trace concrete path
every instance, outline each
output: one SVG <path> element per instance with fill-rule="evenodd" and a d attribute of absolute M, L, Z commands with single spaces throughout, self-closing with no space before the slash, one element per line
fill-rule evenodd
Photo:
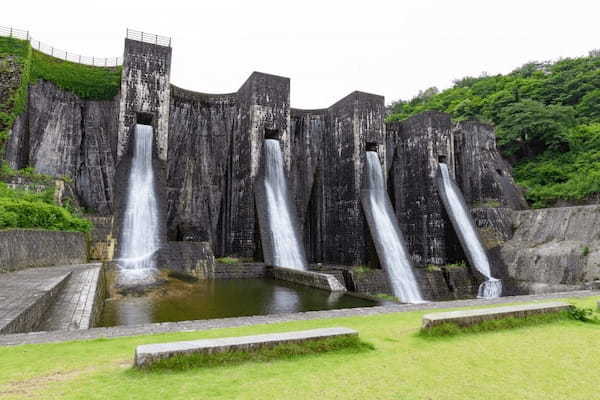
<path fill-rule="evenodd" d="M 87 330 L 39 332 L 24 334 L 0 335 L 0 346 L 81 340 L 153 334 L 174 332 L 197 331 L 212 329 L 246 326 L 261 324 L 272 324 L 292 321 L 344 317 L 361 316 L 436 309 L 491 305 L 561 298 L 570 298 L 600 296 L 600 291 L 576 291 L 550 294 L 505 297 L 488 300 L 475 299 L 439 302 L 409 305 L 389 305 L 373 307 L 323 311 L 315 311 L 300 313 L 292 313 L 250 317 L 245 317 L 166 323 L 145 324 L 145 325 L 102 328 L 94 328 Z"/>
<path fill-rule="evenodd" d="M 96 300 L 96 295 L 100 281 L 100 276 L 101 264 L 86 264 L 74 269 L 65 287 L 59 295 L 56 301 L 44 316 L 44 320 L 38 328 L 39 331 L 50 331 L 88 329 L 93 326 L 93 312 Z"/>
<path fill-rule="evenodd" d="M 68 286 L 72 273 L 88 269 L 93 266 L 98 268 L 101 264 L 77 264 L 72 265 L 38 268 L 31 268 L 13 272 L 0 274 L 0 334 L 5 334 L 21 332 L 28 332 L 40 329 L 46 314 L 60 298 L 64 288 Z"/>
<path fill-rule="evenodd" d="M 0 333 L 6 333 L 25 332 L 36 328 L 42 316 L 51 305 L 71 274 L 71 268 L 56 267 L 58 268 L 34 268 L 8 273 L 0 274 Z"/>

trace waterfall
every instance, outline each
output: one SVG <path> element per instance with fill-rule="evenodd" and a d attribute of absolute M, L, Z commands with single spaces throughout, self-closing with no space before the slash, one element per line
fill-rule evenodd
<path fill-rule="evenodd" d="M 385 187 L 383 172 L 377 152 L 367 150 L 366 154 L 367 164 L 367 188 L 363 192 L 361 198 L 368 222 L 370 231 L 374 241 L 379 258 L 390 280 L 394 294 L 400 301 L 410 303 L 424 302 L 413 271 L 412 263 L 404 242 L 403 236 L 401 232 Z"/>
<path fill-rule="evenodd" d="M 263 147 L 264 179 L 263 186 L 266 205 L 266 219 L 267 227 L 261 227 L 263 239 L 263 247 L 271 245 L 271 252 L 265 248 L 265 261 L 270 265 L 304 270 L 306 266 L 304 255 L 293 221 L 292 206 L 289 199 L 282 154 L 279 141 L 272 139 L 266 139 Z"/>
<path fill-rule="evenodd" d="M 441 162 L 439 165 L 440 176 L 438 176 L 438 184 L 441 196 L 445 206 L 464 249 L 471 263 L 479 272 L 485 276 L 487 280 L 480 285 L 478 292 L 478 297 L 485 298 L 491 298 L 500 297 L 502 290 L 502 285 L 501 281 L 492 277 L 489 259 L 477 231 L 464 199 L 458 187 L 450 177 L 447 165 Z"/>
<path fill-rule="evenodd" d="M 159 231 L 158 205 L 154 185 L 154 177 L 152 165 L 152 153 L 153 131 L 151 126 L 137 124 L 135 128 L 135 144 L 129 177 L 129 183 L 126 207 L 121 233 L 121 253 L 118 262 L 123 283 L 132 284 L 143 282 L 153 278 L 156 271 L 155 260 L 155 254 L 160 247 Z"/>

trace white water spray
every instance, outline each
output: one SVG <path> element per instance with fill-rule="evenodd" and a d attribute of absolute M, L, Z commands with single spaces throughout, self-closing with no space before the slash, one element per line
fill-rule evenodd
<path fill-rule="evenodd" d="M 293 223 L 284 169 L 283 157 L 278 140 L 266 139 L 264 143 L 264 184 L 267 207 L 268 230 L 272 244 L 273 258 L 270 263 L 275 266 L 305 270 L 306 266 L 300 242 Z"/>
<path fill-rule="evenodd" d="M 154 185 L 154 177 L 152 165 L 152 153 L 153 131 L 151 126 L 138 124 L 135 128 L 135 145 L 131 166 L 127 201 L 122 228 L 121 239 L 121 253 L 118 262 L 121 274 L 121 283 L 129 284 L 147 283 L 153 279 L 156 269 L 154 255 L 160 247 L 159 231 L 158 205 Z"/>
<path fill-rule="evenodd" d="M 395 296 L 403 302 L 412 303 L 424 302 L 413 271 L 409 254 L 404 244 L 404 240 L 401 232 L 385 187 L 383 173 L 377 152 L 367 150 L 367 190 L 363 192 L 362 201 L 365 211 L 370 215 L 369 222 L 369 227 L 374 240 L 380 261 L 389 277 L 392 287 Z"/>
<path fill-rule="evenodd" d="M 475 268 L 488 279 L 480 285 L 478 292 L 478 297 L 483 298 L 493 298 L 500 297 L 502 292 L 502 285 L 501 281 L 492 277 L 490 265 L 486 252 L 475 229 L 476 229 L 471 217 L 466 207 L 464 199 L 458 188 L 450 177 L 446 163 L 440 163 L 439 167 L 444 194 L 448 204 L 446 205 L 448 213 L 451 214 L 454 226 L 462 238 L 463 245 L 470 256 Z"/>

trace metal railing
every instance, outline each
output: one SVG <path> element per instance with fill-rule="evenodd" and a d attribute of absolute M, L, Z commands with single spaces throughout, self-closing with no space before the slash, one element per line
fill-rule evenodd
<path fill-rule="evenodd" d="M 121 57 L 114 57 L 110 58 L 100 57 L 92 57 L 71 53 L 31 38 L 30 32 L 9 27 L 0 26 L 0 36 L 9 37 L 30 41 L 32 48 L 45 54 L 64 60 L 76 63 L 87 65 L 103 67 L 114 67 L 122 65 L 123 61 Z"/>
<path fill-rule="evenodd" d="M 167 47 L 171 47 L 171 37 L 162 36 L 144 32 L 131 29 L 128 28 L 126 32 L 126 38 L 130 39 L 143 42 L 162 46 Z"/>

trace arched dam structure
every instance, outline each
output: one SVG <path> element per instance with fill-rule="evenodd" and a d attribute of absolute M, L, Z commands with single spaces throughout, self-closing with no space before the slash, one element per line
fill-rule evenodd
<path fill-rule="evenodd" d="M 199 93 L 174 86 L 170 81 L 172 50 L 169 41 L 152 39 L 148 34 L 145 41 L 125 38 L 120 91 L 112 100 L 86 100 L 45 80 L 30 83 L 27 109 L 17 118 L 7 143 L 4 158 L 14 168 L 32 167 L 40 173 L 68 177 L 76 202 L 94 214 L 96 242 L 116 241 L 115 253 L 101 257 L 106 261 L 120 257 L 126 241 L 121 240 L 127 216 L 127 200 L 134 154 L 136 125 L 148 126 L 157 213 L 156 266 L 203 278 L 232 274 L 243 277 L 262 273 L 265 264 L 274 264 L 274 243 L 264 243 L 267 232 L 277 235 L 269 225 L 264 183 L 265 143 L 277 143 L 276 174 L 269 177 L 284 191 L 289 210 L 288 227 L 298 245 L 299 265 L 279 265 L 308 274 L 313 270 L 333 275 L 348 291 L 395 294 L 384 257 L 361 199 L 368 177 L 368 153 L 377 152 L 388 221 L 396 226 L 423 301 L 475 297 L 486 278 L 477 268 L 446 208 L 436 182 L 440 163 L 447 166 L 489 258 L 490 275 L 503 281 L 503 296 L 545 287 L 552 291 L 582 283 L 568 277 L 593 275 L 585 265 L 559 268 L 580 270 L 550 277 L 546 286 L 539 285 L 527 252 L 512 240 L 515 220 L 522 225 L 540 222 L 525 214 L 527 205 L 511 174 L 511 169 L 496 149 L 494 127 L 477 121 L 453 122 L 449 114 L 428 111 L 400 122 L 385 123 L 386 110 L 383 96 L 355 91 L 325 109 L 304 110 L 290 107 L 290 78 L 258 72 L 252 73 L 236 92 L 223 94 Z M 239 265 L 219 266 L 214 257 L 243 260 Z M 519 270 L 520 265 L 527 265 L 528 271 Z M 563 263 L 559 257 L 548 262 Z"/>

